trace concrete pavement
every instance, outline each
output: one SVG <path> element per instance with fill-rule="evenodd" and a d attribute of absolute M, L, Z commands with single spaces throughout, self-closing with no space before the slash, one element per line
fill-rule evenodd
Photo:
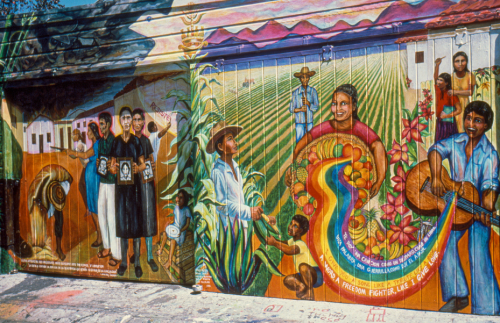
<path fill-rule="evenodd" d="M 193 294 L 190 288 L 173 285 L 73 278 L 40 276 L 32 274 L 20 273 L 0 276 L 0 322 L 16 321 L 29 322 L 115 322 L 120 323 L 131 322 L 406 322 L 437 322 L 441 323 L 472 322 L 500 322 L 500 317 L 453 314 L 386 308 L 379 308 L 371 306 L 290 300 L 271 298 L 228 295 L 217 293 L 209 293 Z"/>

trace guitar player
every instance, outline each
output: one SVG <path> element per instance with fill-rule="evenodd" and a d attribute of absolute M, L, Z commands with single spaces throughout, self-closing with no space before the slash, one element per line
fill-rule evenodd
<path fill-rule="evenodd" d="M 498 197 L 499 185 L 498 154 L 484 133 L 492 128 L 494 114 L 491 108 L 487 103 L 480 101 L 475 101 L 468 104 L 464 112 L 464 124 L 465 132 L 456 134 L 437 142 L 429 149 L 428 156 L 431 171 L 432 189 L 433 195 L 442 196 L 446 191 L 441 178 L 442 159 L 448 159 L 450 166 L 450 175 L 453 180 L 459 182 L 469 181 L 477 188 L 481 197 L 482 207 L 493 212 Z M 474 217 L 475 222 L 468 230 L 469 257 L 471 276 L 471 290 L 470 294 L 458 253 L 458 242 L 463 237 L 467 230 L 459 231 L 452 231 L 439 269 L 443 299 L 446 303 L 439 311 L 446 312 L 458 312 L 469 305 L 468 295 L 471 294 L 472 314 L 500 314 L 500 293 L 498 284 L 494 274 L 489 246 L 491 230 L 490 218 L 483 213 Z"/>

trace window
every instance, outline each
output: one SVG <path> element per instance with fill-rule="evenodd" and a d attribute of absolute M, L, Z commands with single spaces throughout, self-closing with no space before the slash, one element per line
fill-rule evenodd
<path fill-rule="evenodd" d="M 85 129 L 86 125 L 86 121 L 83 122 L 83 126 Z"/>
<path fill-rule="evenodd" d="M 424 52 L 422 51 L 420 51 L 415 53 L 415 62 L 416 64 L 420 63 L 424 63 Z"/>
<path fill-rule="evenodd" d="M 32 134 L 32 144 L 36 144 L 36 134 Z"/>
<path fill-rule="evenodd" d="M 80 128 L 80 123 L 77 123 L 77 128 Z"/>
<path fill-rule="evenodd" d="M 51 133 L 47 133 L 46 136 L 47 140 L 46 138 L 47 143 L 51 143 Z"/>

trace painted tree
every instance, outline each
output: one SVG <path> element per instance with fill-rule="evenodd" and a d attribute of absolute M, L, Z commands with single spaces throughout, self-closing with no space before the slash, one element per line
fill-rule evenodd
<path fill-rule="evenodd" d="M 65 6 L 60 4 L 60 0 L 0 0 L 0 14 L 6 16 L 4 15 L 26 12 L 33 12 L 42 10 L 46 10 L 58 8 L 62 8 Z"/>

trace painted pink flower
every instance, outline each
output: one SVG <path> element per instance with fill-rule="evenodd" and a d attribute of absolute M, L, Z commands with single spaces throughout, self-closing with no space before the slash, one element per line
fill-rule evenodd
<path fill-rule="evenodd" d="M 406 177 L 406 173 L 401 165 L 398 165 L 397 170 L 397 175 L 391 178 L 396 184 L 394 187 L 394 191 L 397 192 L 404 192 L 405 188 Z"/>
<path fill-rule="evenodd" d="M 423 101 L 419 101 L 418 105 L 420 109 L 424 110 L 422 109 L 427 108 L 428 104 L 429 103 L 425 100 L 421 100 Z"/>
<path fill-rule="evenodd" d="M 413 235 L 414 232 L 418 230 L 416 227 L 410 225 L 412 217 L 409 215 L 404 218 L 400 222 L 399 226 L 394 225 L 390 225 L 390 227 L 395 233 L 391 237 L 389 241 L 389 245 L 393 243 L 397 240 L 405 246 L 411 241 L 416 241 L 416 239 Z"/>
<path fill-rule="evenodd" d="M 422 117 L 426 119 L 427 121 L 433 117 L 431 116 L 435 114 L 434 113 L 431 109 L 430 107 L 423 107 L 421 108 L 422 114 L 421 112 L 420 117 Z"/>
<path fill-rule="evenodd" d="M 391 159 L 390 164 L 395 164 L 396 162 L 403 161 L 408 164 L 409 162 L 408 153 L 408 149 L 407 144 L 399 145 L 394 139 L 393 143 L 392 148 L 387 154 L 391 155 Z"/>
<path fill-rule="evenodd" d="M 403 121 L 404 129 L 402 133 L 402 137 L 405 137 L 408 142 L 411 142 L 412 138 L 416 142 L 423 142 L 422 139 L 420 132 L 428 127 L 426 125 L 419 123 L 419 116 L 411 121 L 407 119 L 402 119 Z"/>
<path fill-rule="evenodd" d="M 397 198 L 392 195 L 393 194 L 387 193 L 387 204 L 382 205 L 381 208 L 383 210 L 384 214 L 381 218 L 382 219 L 393 221 L 395 217 L 398 213 L 402 215 L 403 215 L 409 212 L 409 210 L 404 204 L 405 198 L 404 194 L 399 194 Z"/>
<path fill-rule="evenodd" d="M 429 89 L 423 89 L 422 92 L 425 97 L 429 96 L 431 92 Z"/>

